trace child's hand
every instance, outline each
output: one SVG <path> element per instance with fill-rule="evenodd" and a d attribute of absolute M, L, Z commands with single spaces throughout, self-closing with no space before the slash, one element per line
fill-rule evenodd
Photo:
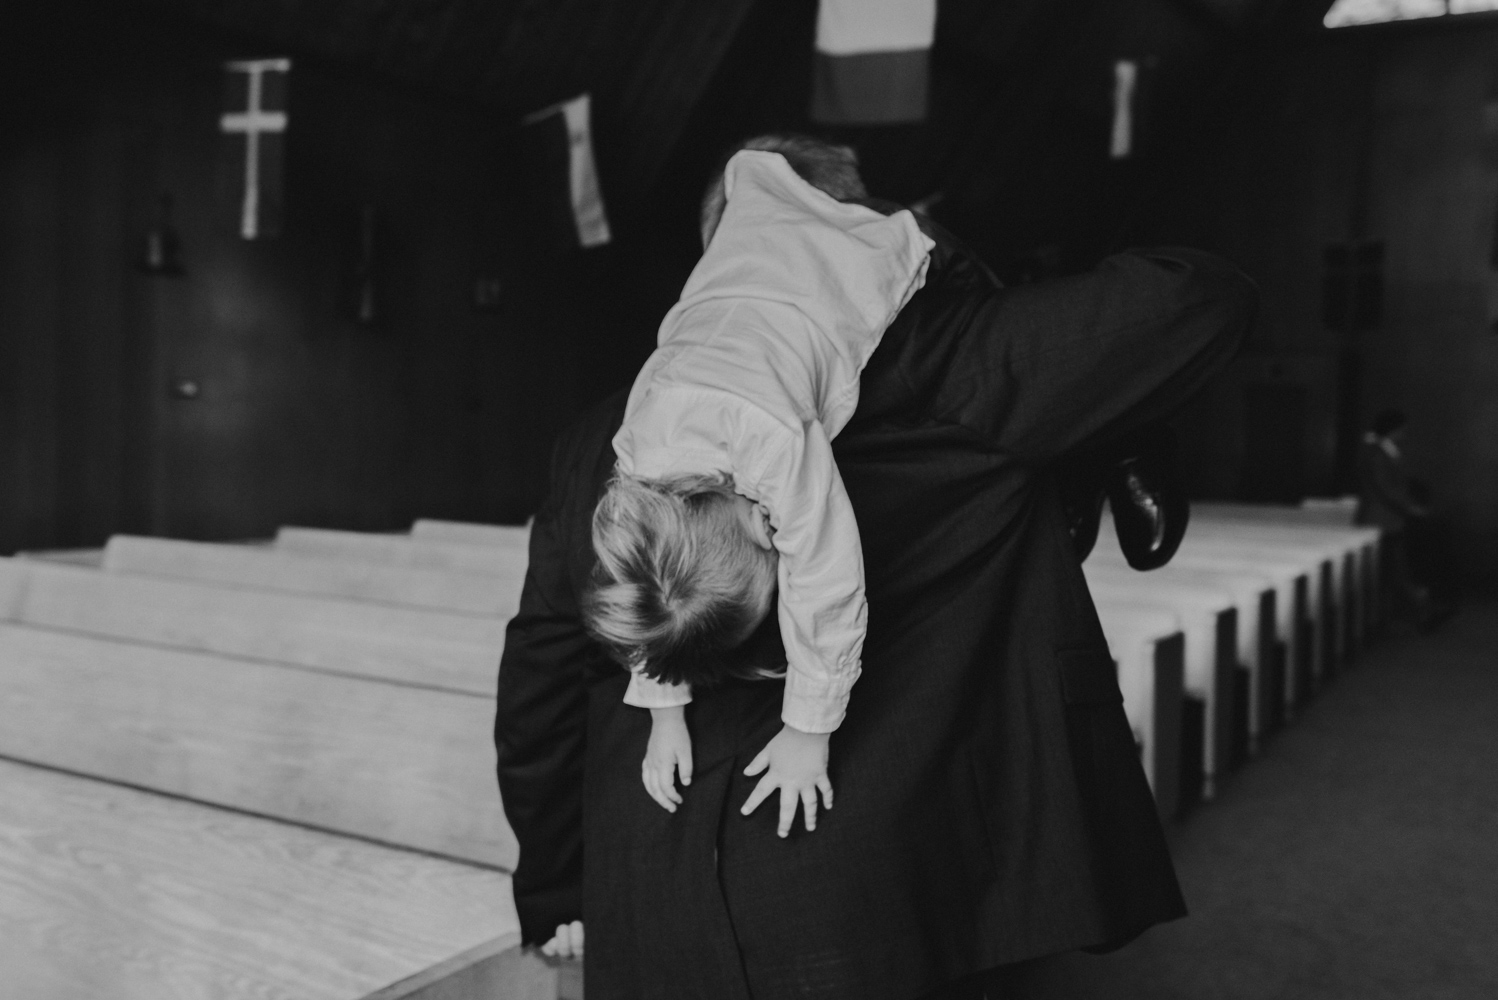
<path fill-rule="evenodd" d="M 558 925 L 554 937 L 540 948 L 542 954 L 555 959 L 582 959 L 584 954 L 584 924 L 580 921 L 573 921 L 569 924 Z"/>
<path fill-rule="evenodd" d="M 745 775 L 752 776 L 768 769 L 742 808 L 741 813 L 747 816 L 778 787 L 781 791 L 778 835 L 783 838 L 788 836 L 799 803 L 804 805 L 805 824 L 808 831 L 816 829 L 817 791 L 821 792 L 826 809 L 833 805 L 833 792 L 827 773 L 829 734 L 806 733 L 787 725 L 770 741 L 745 770 Z"/>
<path fill-rule="evenodd" d="M 682 786 L 690 786 L 693 764 L 691 742 L 685 719 L 683 706 L 660 709 L 651 709 L 652 728 L 642 766 L 642 780 L 647 793 L 668 812 L 674 813 L 682 798 L 675 786 L 676 773 L 679 769 Z"/>

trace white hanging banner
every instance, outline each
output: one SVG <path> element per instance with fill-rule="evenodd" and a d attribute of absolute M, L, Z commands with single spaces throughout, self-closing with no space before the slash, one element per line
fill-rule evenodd
<path fill-rule="evenodd" d="M 1138 81 L 1138 64 L 1132 60 L 1118 60 L 1114 67 L 1113 114 L 1110 148 L 1110 158 L 1116 160 L 1131 158 L 1134 147 L 1134 110 Z"/>
<path fill-rule="evenodd" d="M 813 120 L 828 124 L 891 124 L 923 121 L 927 113 L 929 81 L 929 55 L 934 39 L 937 12 L 935 0 L 820 0 L 816 32 L 816 49 L 811 112 Z"/>
<path fill-rule="evenodd" d="M 526 116 L 521 122 L 525 127 L 554 122 L 561 124 L 567 152 L 568 194 L 578 244 L 584 248 L 601 246 L 611 242 L 611 234 L 600 186 L 591 138 L 591 109 L 590 94 L 583 95 L 545 108 Z"/>

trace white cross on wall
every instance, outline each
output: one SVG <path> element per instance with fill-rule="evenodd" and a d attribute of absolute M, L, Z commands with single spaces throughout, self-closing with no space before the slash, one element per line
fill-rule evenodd
<path fill-rule="evenodd" d="M 1110 144 L 1110 158 L 1114 160 L 1129 159 L 1133 153 L 1134 121 L 1134 107 L 1138 78 L 1138 64 L 1132 60 L 1120 60 L 1115 62 L 1115 76 L 1113 116 Z"/>
<path fill-rule="evenodd" d="M 265 72 L 289 72 L 292 64 L 288 58 L 230 62 L 227 68 L 247 74 L 247 103 L 245 111 L 226 113 L 221 116 L 220 129 L 226 133 L 243 133 L 246 139 L 245 184 L 241 215 L 241 236 L 248 240 L 257 238 L 259 226 L 259 136 L 266 133 L 281 133 L 286 130 L 288 119 L 284 111 L 265 111 L 261 108 L 263 76 Z"/>

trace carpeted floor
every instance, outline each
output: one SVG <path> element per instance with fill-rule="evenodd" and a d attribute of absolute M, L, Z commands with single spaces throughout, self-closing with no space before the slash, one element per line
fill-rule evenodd
<path fill-rule="evenodd" d="M 1433 635 L 1398 634 L 1373 646 L 1228 782 L 1216 802 L 1198 809 L 1172 831 L 1173 848 L 1192 916 L 1152 931 L 1119 953 L 1101 957 L 1075 955 L 1045 963 L 1036 971 L 1033 995 L 1046 1000 L 1324 1000 L 1447 1000 L 1498 997 L 1498 599 L 1471 603 Z"/>

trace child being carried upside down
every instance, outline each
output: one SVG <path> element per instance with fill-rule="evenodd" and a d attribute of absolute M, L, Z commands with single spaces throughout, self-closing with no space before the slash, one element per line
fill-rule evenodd
<path fill-rule="evenodd" d="M 907 210 L 888 215 L 858 204 L 839 201 L 803 180 L 779 153 L 746 149 L 729 160 L 722 177 L 726 203 L 703 257 L 660 327 L 657 348 L 635 381 L 613 446 L 619 462 L 592 521 L 600 577 L 585 598 L 583 616 L 589 630 L 632 674 L 625 703 L 651 710 L 652 730 L 641 774 L 648 794 L 670 812 L 682 801 L 675 781 L 690 785 L 693 754 L 683 712 L 693 689 L 725 678 L 723 653 L 743 643 L 765 620 L 774 601 L 786 654 L 783 727 L 744 772 L 764 775 L 743 808 L 745 815 L 780 789 L 779 835 L 787 836 L 799 803 L 808 829 L 815 829 L 818 791 L 826 808 L 833 804 L 827 770 L 829 734 L 839 727 L 858 674 L 867 618 L 858 527 L 829 444 L 857 409 L 860 375 L 891 322 L 924 282 L 932 244 Z"/>

